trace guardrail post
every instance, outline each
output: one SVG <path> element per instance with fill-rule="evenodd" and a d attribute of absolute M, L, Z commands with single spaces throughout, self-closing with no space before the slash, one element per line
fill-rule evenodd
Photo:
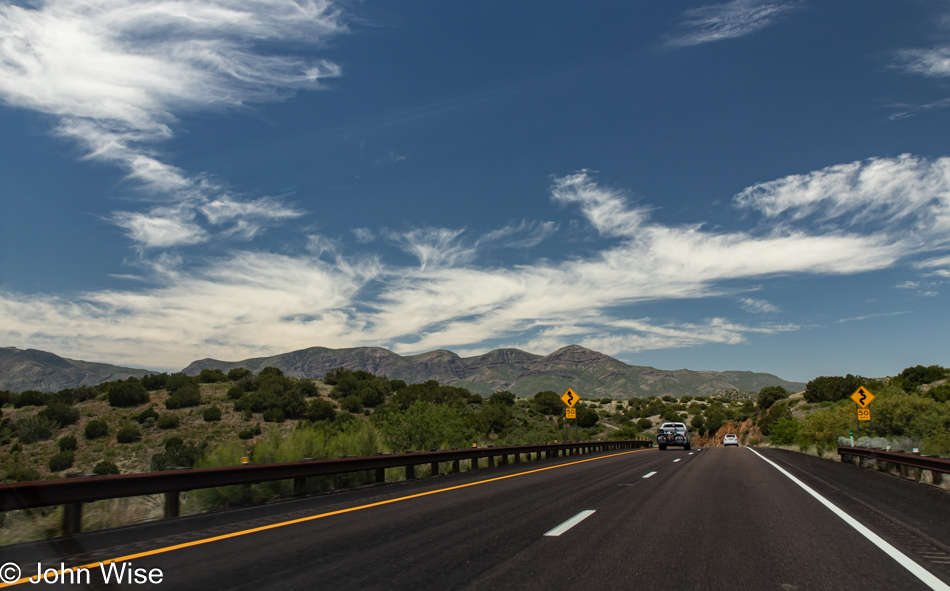
<path fill-rule="evenodd" d="M 933 484 L 939 486 L 942 484 L 943 474 L 940 472 L 935 470 L 931 470 Z"/>
<path fill-rule="evenodd" d="M 405 466 L 406 476 L 406 480 L 410 480 L 415 478 L 414 469 L 414 465 L 410 465 Z"/>
<path fill-rule="evenodd" d="M 452 473 L 456 473 L 456 474 L 460 472 L 460 460 L 454 460 L 452 464 Z"/>
<path fill-rule="evenodd" d="M 376 471 L 376 483 L 380 484 L 385 483 L 386 479 L 385 472 L 385 468 L 378 468 Z"/>
<path fill-rule="evenodd" d="M 436 462 L 431 462 L 430 467 L 430 476 L 439 476 L 440 473 L 439 468 L 439 464 L 436 460 Z"/>
<path fill-rule="evenodd" d="M 470 469 L 474 471 L 479 469 L 479 458 L 476 458 L 472 457 L 470 461 Z"/>
<path fill-rule="evenodd" d="M 508 463 L 508 455 L 506 454 L 502 454 L 499 458 L 499 466 L 506 466 Z"/>
<path fill-rule="evenodd" d="M 489 468 L 493 468 L 495 467 L 494 456 L 490 455 L 489 455 L 487 459 L 488 459 L 488 466 Z"/>
<path fill-rule="evenodd" d="M 171 491 L 165 493 L 164 512 L 164 518 L 166 519 L 178 517 L 180 514 L 180 495 L 179 491 Z"/>
<path fill-rule="evenodd" d="M 300 496 L 304 495 L 305 491 L 305 477 L 294 477 L 293 480 L 293 496 Z"/>
<path fill-rule="evenodd" d="M 521 454 L 520 452 L 514 454 L 514 463 L 516 464 L 520 464 L 521 462 Z"/>
<path fill-rule="evenodd" d="M 66 536 L 77 534 L 81 532 L 82 512 L 82 503 L 69 503 L 64 505 L 63 520 L 63 534 Z"/>

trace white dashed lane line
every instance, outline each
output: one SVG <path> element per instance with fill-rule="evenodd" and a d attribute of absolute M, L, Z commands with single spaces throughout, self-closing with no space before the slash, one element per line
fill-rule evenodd
<path fill-rule="evenodd" d="M 646 479 L 651 477 L 657 473 L 656 471 L 653 471 L 646 474 L 641 478 Z"/>
<path fill-rule="evenodd" d="M 673 462 L 675 463 L 680 461 L 682 459 L 678 458 L 676 459 L 674 459 Z"/>
<path fill-rule="evenodd" d="M 586 510 L 583 511 L 544 534 L 544 536 L 551 537 L 558 537 L 594 513 L 594 510 Z"/>

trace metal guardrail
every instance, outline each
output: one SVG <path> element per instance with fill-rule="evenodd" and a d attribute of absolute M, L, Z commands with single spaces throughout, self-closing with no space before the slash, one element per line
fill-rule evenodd
<path fill-rule="evenodd" d="M 896 466 L 900 469 L 902 476 L 908 477 L 907 468 L 917 468 L 916 480 L 920 479 L 920 470 L 931 470 L 934 484 L 940 485 L 944 474 L 950 474 L 950 460 L 946 459 L 895 452 L 890 452 L 872 449 L 842 446 L 838 446 L 837 452 L 841 457 L 842 462 L 857 462 L 861 458 L 873 459 L 879 465 L 883 462 L 885 470 Z"/>
<path fill-rule="evenodd" d="M 496 458 L 504 466 L 513 455 L 513 464 L 531 460 L 531 454 L 535 454 L 534 460 L 610 450 L 653 447 L 653 440 L 615 440 L 473 448 L 415 453 L 397 454 L 265 464 L 244 464 L 235 466 L 102 476 L 85 476 L 64 479 L 0 484 L 0 511 L 6 511 L 58 505 L 65 505 L 63 528 L 65 536 L 81 531 L 82 504 L 93 501 L 165 493 L 165 518 L 178 516 L 181 491 L 293 479 L 295 493 L 303 494 L 306 478 L 375 470 L 377 483 L 385 483 L 385 469 L 405 467 L 407 479 L 415 479 L 414 466 L 430 464 L 430 475 L 439 475 L 439 463 L 452 462 L 451 473 L 460 472 L 460 461 L 469 460 L 471 470 L 479 469 L 480 460 L 487 458 L 488 468 L 494 467 Z"/>

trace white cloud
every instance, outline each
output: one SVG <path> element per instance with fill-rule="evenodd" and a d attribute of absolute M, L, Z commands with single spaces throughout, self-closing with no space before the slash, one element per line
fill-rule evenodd
<path fill-rule="evenodd" d="M 740 298 L 741 307 L 745 310 L 754 314 L 773 314 L 778 312 L 781 310 L 777 306 L 765 300 L 749 298 Z"/>
<path fill-rule="evenodd" d="M 509 248 L 533 248 L 555 233 L 559 226 L 554 222 L 530 222 L 523 220 L 517 225 L 508 225 L 500 229 L 488 232 L 482 235 L 476 243 L 477 247 L 497 244 Z"/>
<path fill-rule="evenodd" d="M 684 11 L 680 25 L 680 32 L 667 39 L 667 45 L 672 47 L 697 45 L 745 36 L 758 31 L 778 22 L 799 7 L 800 3 L 792 1 L 758 0 L 735 0 L 726 3 L 707 5 Z"/>
<path fill-rule="evenodd" d="M 937 165 L 906 157 L 890 163 L 902 179 L 902 187 L 861 177 L 864 165 L 851 165 L 846 175 L 836 167 L 751 187 L 736 196 L 736 206 L 765 213 L 759 228 L 727 233 L 697 225 L 671 227 L 652 221 L 644 208 L 631 208 L 620 191 L 601 188 L 585 170 L 554 181 L 552 201 L 577 206 L 591 225 L 610 241 L 585 257 L 570 253 L 561 259 L 542 258 L 516 266 L 479 266 L 479 249 L 533 232 L 530 222 L 508 227 L 467 244 L 462 230 L 435 227 L 383 235 L 420 260 L 418 265 L 383 264 L 380 258 L 346 258 L 341 242 L 319 235 L 307 236 L 306 252 L 299 255 L 235 252 L 229 258 L 185 265 L 173 257 L 156 257 L 147 283 L 133 289 L 92 292 L 70 297 L 0 293 L 0 342 L 49 349 L 74 357 L 175 368 L 203 356 L 235 359 L 316 345 L 336 347 L 380 344 L 409 354 L 442 347 L 474 349 L 485 343 L 508 344 L 543 353 L 572 341 L 609 352 L 741 342 L 753 334 L 770 334 L 798 329 L 793 323 L 740 324 L 723 317 L 700 322 L 632 320 L 629 309 L 641 302 L 735 296 L 753 311 L 780 313 L 772 303 L 741 296 L 741 280 L 767 281 L 773 276 L 858 273 L 891 267 L 910 256 L 935 256 L 919 265 L 930 268 L 946 266 L 946 248 L 937 241 L 933 223 L 944 207 Z M 188 238 L 188 226 L 170 224 L 168 237 L 145 222 L 129 227 L 143 233 L 141 241 L 182 241 Z M 812 217 L 824 220 L 848 219 L 840 225 L 812 223 Z M 842 173 L 846 180 L 827 179 Z"/>
<path fill-rule="evenodd" d="M 912 313 L 912 311 L 896 311 L 898 312 L 883 313 L 879 313 L 841 319 L 837 320 L 837 323 L 845 323 L 855 321 L 861 321 L 875 318 L 886 317 L 901 315 Z"/>
<path fill-rule="evenodd" d="M 920 286 L 920 282 L 916 282 L 907 280 L 895 286 L 899 289 L 916 289 Z"/>
<path fill-rule="evenodd" d="M 897 54 L 899 62 L 906 71 L 931 77 L 945 77 L 950 76 L 950 46 L 939 46 L 928 48 L 900 50 Z"/>
<path fill-rule="evenodd" d="M 295 89 L 318 87 L 320 79 L 340 75 L 339 67 L 327 61 L 301 58 L 288 52 L 278 53 L 285 43 L 316 45 L 328 36 L 345 30 L 337 10 L 326 0 L 191 0 L 48 0 L 27 5 L 0 4 L 0 99 L 8 104 L 49 114 L 56 118 L 55 132 L 84 146 L 88 157 L 118 165 L 151 196 L 192 209 L 205 206 L 211 219 L 245 220 L 227 233 L 247 236 L 258 232 L 261 200 L 243 205 L 220 193 L 220 188 L 163 161 L 153 145 L 171 137 L 180 112 L 238 107 L 249 102 L 279 99 Z M 111 218 L 145 247 L 164 247 L 192 243 L 202 237 L 192 221 L 172 220 L 158 211 L 146 213 L 119 212 Z"/>
<path fill-rule="evenodd" d="M 357 242 L 363 244 L 369 243 L 375 240 L 375 235 L 373 231 L 367 228 L 356 228 L 351 230 Z"/>

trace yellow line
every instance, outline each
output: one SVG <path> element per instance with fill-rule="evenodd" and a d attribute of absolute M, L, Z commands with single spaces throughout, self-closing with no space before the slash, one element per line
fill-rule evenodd
<path fill-rule="evenodd" d="M 429 491 L 315 515 L 226 534 L 124 556 L 116 558 L 78 566 L 66 567 L 73 569 L 91 569 L 103 565 L 118 563 L 177 550 L 291 525 L 323 518 L 357 511 L 455 490 L 564 467 L 644 451 L 648 449 L 638 449 L 551 466 L 454 486 Z M 17 585 L 28 582 L 30 577 L 26 576 L 10 583 L 0 583 L 0 588 Z M 57 574 L 63 574 L 61 569 Z"/>

